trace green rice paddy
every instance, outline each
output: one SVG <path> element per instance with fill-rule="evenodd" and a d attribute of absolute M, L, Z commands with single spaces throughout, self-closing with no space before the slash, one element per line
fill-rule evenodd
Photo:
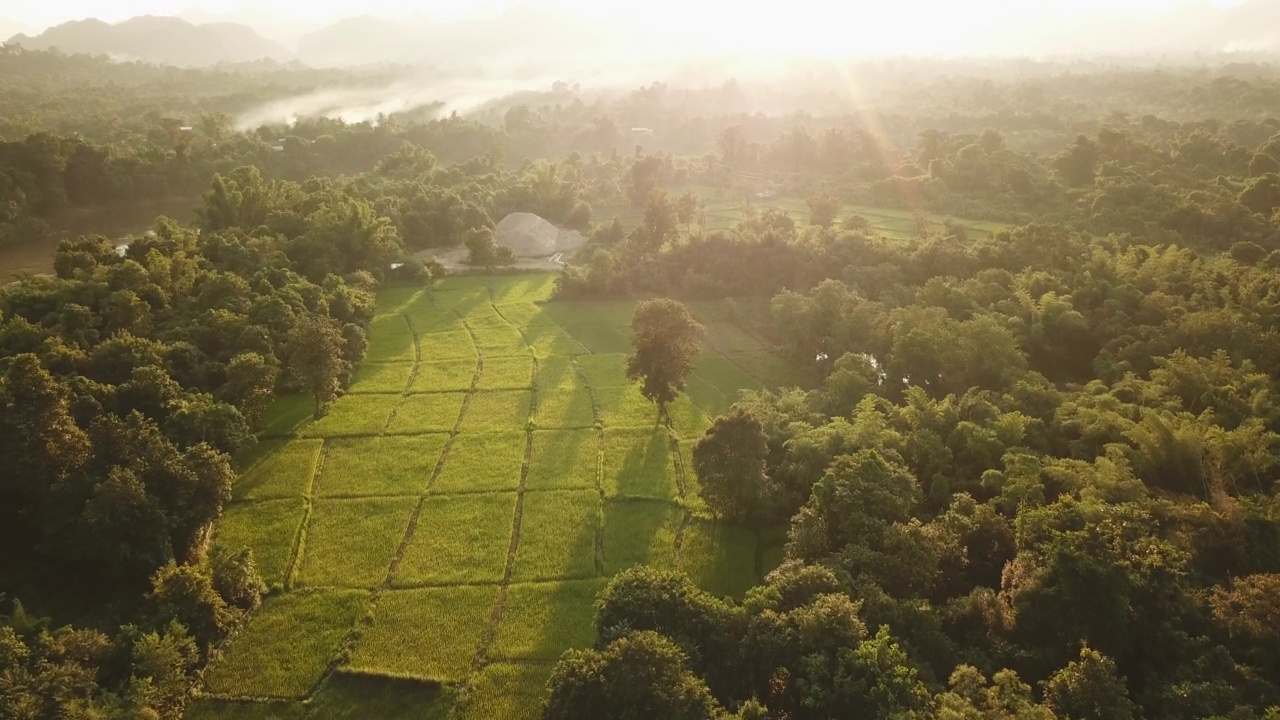
<path fill-rule="evenodd" d="M 514 719 L 536 717 L 552 665 L 566 649 L 590 645 L 595 596 L 613 574 L 639 563 L 684 570 L 709 591 L 739 597 L 779 560 L 777 539 L 715 524 L 701 513 L 688 453 L 696 438 L 745 391 L 794 381 L 795 372 L 719 303 L 699 303 L 692 308 L 710 331 L 686 394 L 670 405 L 671 429 L 657 423 L 656 410 L 624 375 L 632 302 L 550 302 L 554 275 L 531 275 L 446 278 L 431 289 L 392 286 L 380 294 L 367 360 L 356 369 L 350 390 L 317 421 L 309 398 L 282 397 L 264 417 L 263 442 L 237 464 L 243 470 L 214 538 L 224 548 L 251 547 L 272 593 L 211 662 L 188 718 L 314 720 L 345 717 Z"/>

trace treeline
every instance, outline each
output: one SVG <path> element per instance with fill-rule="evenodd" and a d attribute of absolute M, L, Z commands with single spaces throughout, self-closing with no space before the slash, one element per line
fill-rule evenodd
<path fill-rule="evenodd" d="M 235 472 L 231 456 L 255 443 L 255 431 L 277 392 L 301 392 L 314 396 L 318 415 L 341 390 L 363 353 L 377 286 L 402 251 L 398 231 L 362 199 L 322 183 L 264 202 L 262 179 L 248 169 L 238 174 L 244 190 L 229 198 L 221 177 L 207 195 L 196 228 L 182 228 L 162 217 L 151 234 L 133 239 L 123 254 L 101 236 L 62 242 L 55 258 L 56 275 L 30 278 L 0 290 L 0 465 L 0 521 L 9 551 L 0 560 L 0 658 L 4 667 L 0 712 L 6 718 L 83 717 L 177 717 L 184 706 L 192 675 L 265 590 L 249 549 L 208 555 L 208 534 L 230 494 Z M 410 278 L 422 267 L 409 262 L 395 271 Z M 80 627 L 64 625 L 66 617 L 82 620 Z M 46 612 L 64 620 L 52 626 Z"/>

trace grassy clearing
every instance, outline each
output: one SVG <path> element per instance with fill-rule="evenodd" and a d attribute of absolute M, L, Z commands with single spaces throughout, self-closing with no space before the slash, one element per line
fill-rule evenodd
<path fill-rule="evenodd" d="M 404 534 L 417 501 L 411 498 L 316 500 L 303 547 L 299 583 L 307 586 L 375 587 L 383 581 L 389 565 Z"/>
<path fill-rule="evenodd" d="M 685 391 L 691 402 L 709 416 L 714 417 L 727 412 L 731 407 L 734 401 L 717 387 L 711 383 L 696 375 L 688 378 Z"/>
<path fill-rule="evenodd" d="M 457 701 L 456 691 L 449 687 L 414 680 L 375 676 L 338 671 L 320 688 L 310 704 L 309 720 L 349 720 L 360 718 L 383 720 L 447 720 Z"/>
<path fill-rule="evenodd" d="M 505 660 L 530 660 L 556 661 L 566 649 L 590 647 L 595 639 L 594 622 L 595 598 L 607 581 L 593 580 L 550 583 L 515 584 L 510 586 L 501 620 L 497 626 L 491 651 L 493 657 Z"/>
<path fill-rule="evenodd" d="M 347 395 L 331 405 L 328 409 L 326 415 L 303 429 L 302 434 L 309 437 L 332 437 L 339 436 L 372 435 L 381 432 L 388 418 L 401 399 L 398 395 L 381 394 L 379 395 Z"/>
<path fill-rule="evenodd" d="M 486 391 L 474 393 L 470 399 L 467 413 L 463 419 L 460 430 L 464 432 L 472 432 L 496 429 L 505 429 L 526 428 L 529 422 L 532 409 L 532 393 L 528 391 Z"/>
<path fill-rule="evenodd" d="M 566 331 L 590 353 L 625 353 L 630 350 L 629 323 L 634 304 L 630 302 L 608 302 L 576 303 L 551 301 L 542 306 L 547 316 Z"/>
<path fill-rule="evenodd" d="M 583 384 L 572 359 L 566 356 L 553 356 L 539 360 L 536 386 L 539 391 L 548 390 L 563 390 L 584 389 Z"/>
<path fill-rule="evenodd" d="M 685 572 L 701 587 L 717 595 L 727 595 L 740 599 L 757 580 L 755 564 L 757 536 L 749 530 L 700 520 L 695 520 L 686 530 L 680 550 L 677 556 L 677 567 Z"/>
<path fill-rule="evenodd" d="M 525 333 L 528 344 L 538 357 L 565 356 L 585 355 L 588 350 L 570 334 L 559 327 L 551 324 L 525 326 Z"/>
<path fill-rule="evenodd" d="M 456 425 L 466 393 L 452 392 L 450 393 L 432 393 L 416 394 L 405 397 L 396 410 L 396 414 L 388 428 L 388 432 L 398 434 L 410 434 L 451 431 Z"/>
<path fill-rule="evenodd" d="M 477 365 L 475 359 L 460 359 L 420 363 L 410 392 L 469 391 L 471 388 Z"/>
<path fill-rule="evenodd" d="M 492 318 L 482 322 L 468 321 L 477 346 L 486 358 L 517 356 L 529 356 L 531 352 L 521 333 L 491 310 Z"/>
<path fill-rule="evenodd" d="M 447 331 L 426 333 L 419 336 L 419 344 L 421 348 L 421 360 L 426 361 L 432 361 L 467 359 L 475 360 L 476 351 L 470 335 L 465 329 L 454 329 Z"/>
<path fill-rule="evenodd" d="M 802 373 L 789 363 L 769 350 L 733 354 L 732 359 L 750 377 L 758 378 L 760 382 L 770 387 L 788 387 L 792 386 L 803 387 L 807 384 L 806 379 Z"/>
<path fill-rule="evenodd" d="M 629 499 L 631 500 L 606 500 L 603 510 L 603 555 L 605 575 L 610 576 L 635 565 L 646 564 L 661 568 L 672 568 L 675 564 L 675 538 L 684 513 L 670 502 L 664 501 Z"/>
<path fill-rule="evenodd" d="M 549 664 L 520 664 L 494 663 L 486 667 L 476 676 L 470 701 L 463 714 L 464 720 L 537 720 L 541 715 L 541 708 L 546 699 L 547 685 L 553 666 Z"/>
<path fill-rule="evenodd" d="M 301 498 L 232 504 L 225 509 L 217 526 L 215 541 L 216 545 L 233 551 L 243 547 L 251 548 L 259 570 L 268 586 L 274 586 L 283 583 L 299 526 L 304 516 L 304 504 Z"/>
<path fill-rule="evenodd" d="M 625 376 L 626 353 L 605 354 L 584 356 L 577 358 L 578 365 L 589 386 L 595 389 L 630 386 L 634 383 Z"/>
<path fill-rule="evenodd" d="M 351 385 L 348 392 L 353 394 L 374 393 L 401 393 L 406 389 L 413 372 L 413 362 L 397 362 L 395 363 L 362 363 L 356 367 Z"/>
<path fill-rule="evenodd" d="M 300 720 L 308 709 L 302 702 L 279 701 L 275 702 L 229 701 L 204 698 L 192 701 L 183 716 L 184 720 Z"/>
<path fill-rule="evenodd" d="M 582 430 L 560 430 L 538 431 L 534 433 L 530 466 L 526 486 L 527 490 L 595 489 L 598 484 L 598 434 L 594 429 Z"/>
<path fill-rule="evenodd" d="M 430 299 L 424 294 L 408 306 L 403 312 L 414 332 L 420 335 L 445 332 L 465 332 L 465 327 L 458 316 L 451 309 L 432 305 Z"/>
<path fill-rule="evenodd" d="M 711 418 L 686 395 L 683 394 L 667 405 L 667 412 L 670 419 L 673 432 L 680 438 L 700 438 L 712 424 Z"/>
<path fill-rule="evenodd" d="M 404 316 L 396 314 L 376 317 L 371 324 L 368 336 L 369 340 L 364 361 L 369 363 L 392 362 L 412 362 L 416 356 L 414 334 Z"/>
<path fill-rule="evenodd" d="M 382 595 L 375 609 L 373 624 L 365 631 L 352 656 L 350 666 L 357 671 L 456 683 L 467 676 L 498 590 L 497 586 L 460 586 L 388 591 Z"/>
<path fill-rule="evenodd" d="M 429 291 L 420 286 L 410 285 L 387 285 L 379 290 L 375 303 L 375 314 L 379 316 L 401 313 L 414 304 L 420 296 L 425 296 Z"/>
<path fill-rule="evenodd" d="M 482 390 L 507 390 L 530 389 L 533 384 L 532 380 L 534 361 L 532 357 L 527 355 L 519 355 L 510 357 L 486 357 L 484 363 L 477 389 Z"/>
<path fill-rule="evenodd" d="M 490 290 L 493 301 L 497 304 L 524 302 L 534 302 L 549 298 L 553 292 L 558 274 L 554 273 L 541 273 L 516 276 L 498 276 L 491 279 Z"/>
<path fill-rule="evenodd" d="M 593 388 L 594 395 L 601 408 L 601 420 L 605 428 L 652 428 L 658 424 L 657 406 L 642 395 L 638 385 Z"/>
<path fill-rule="evenodd" d="M 694 376 L 702 379 L 722 392 L 732 401 L 736 401 L 738 393 L 742 390 L 761 390 L 764 386 L 757 380 L 745 372 L 738 366 L 725 357 L 715 353 L 703 353 L 699 358 L 694 370 Z"/>
<path fill-rule="evenodd" d="M 482 494 L 428 497 L 425 501 L 414 535 L 399 566 L 393 585 L 404 586 L 498 583 L 504 574 L 516 502 L 516 493 L 490 493 Z"/>
<path fill-rule="evenodd" d="M 318 496 L 335 496 L 420 495 L 426 492 L 428 482 L 437 464 L 446 439 L 445 435 L 425 435 L 412 437 L 396 436 L 365 438 L 337 439 L 328 442 L 325 463 L 315 489 Z"/>
<path fill-rule="evenodd" d="M 543 429 L 569 429 L 594 427 L 596 419 L 592 393 L 585 389 L 548 389 L 539 393 L 534 422 L 536 427 Z"/>
<path fill-rule="evenodd" d="M 519 545 L 516 554 L 512 580 L 516 582 L 589 578 L 596 576 L 595 559 L 595 540 L 600 518 L 599 497 L 595 490 L 528 493 L 524 499 Z"/>
<path fill-rule="evenodd" d="M 605 431 L 602 484 L 606 497 L 631 497 L 670 500 L 678 497 L 678 486 L 673 459 L 671 455 L 670 439 L 664 429 L 624 429 Z"/>
<path fill-rule="evenodd" d="M 554 326 L 554 322 L 544 311 L 538 303 L 542 298 L 536 300 L 499 301 L 495 305 L 496 311 L 517 327 L 525 328 L 527 333 L 530 329 L 548 326 Z"/>
<path fill-rule="evenodd" d="M 456 437 L 446 459 L 441 473 L 432 489 L 435 494 L 444 494 L 499 491 L 514 491 L 518 488 L 521 469 L 523 463 L 527 439 L 524 432 L 502 431 L 485 433 L 461 434 Z"/>
<path fill-rule="evenodd" d="M 313 399 L 307 395 L 280 395 L 265 412 L 261 422 L 260 434 L 264 437 L 290 436 L 300 431 L 313 420 L 315 407 Z"/>
<path fill-rule="evenodd" d="M 231 640 L 222 656 L 209 667 L 204 676 L 206 689 L 213 693 L 240 696 L 284 698 L 300 698 L 306 695 L 317 683 L 361 612 L 368 595 L 362 591 L 328 591 L 324 592 L 296 592 L 268 598 Z"/>
<path fill-rule="evenodd" d="M 233 498 L 240 500 L 253 500 L 294 497 L 302 497 L 307 493 L 318 462 L 323 444 L 322 440 L 262 441 L 253 451 L 257 459 L 233 486 Z"/>

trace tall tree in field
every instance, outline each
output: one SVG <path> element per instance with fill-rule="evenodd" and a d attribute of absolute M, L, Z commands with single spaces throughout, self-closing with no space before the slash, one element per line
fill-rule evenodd
<path fill-rule="evenodd" d="M 660 418 L 666 418 L 666 404 L 673 400 L 684 387 L 686 379 L 692 370 L 700 353 L 699 342 L 704 333 L 704 327 L 696 321 L 684 305 L 672 299 L 663 298 L 644 301 L 636 307 L 631 323 L 633 353 L 627 358 L 626 373 L 628 378 L 642 383 L 641 393 L 657 405 Z"/>
<path fill-rule="evenodd" d="M 284 354 L 286 367 L 289 373 L 315 400 L 315 418 L 321 417 L 326 404 L 336 398 L 340 387 L 340 379 L 346 372 L 347 361 L 343 358 L 344 340 L 339 330 L 331 320 L 324 317 L 306 316 L 294 326 L 286 341 Z"/>
<path fill-rule="evenodd" d="M 731 413 L 718 417 L 704 435 L 693 447 L 692 463 L 699 482 L 699 494 L 713 512 L 721 518 L 731 521 L 742 521 L 756 515 L 760 508 L 764 486 L 768 441 L 761 422 L 749 413 L 736 407 Z"/>
<path fill-rule="evenodd" d="M 807 203 L 810 210 L 810 224 L 824 228 L 828 228 L 832 225 L 843 204 L 840 200 L 824 190 L 808 199 Z"/>

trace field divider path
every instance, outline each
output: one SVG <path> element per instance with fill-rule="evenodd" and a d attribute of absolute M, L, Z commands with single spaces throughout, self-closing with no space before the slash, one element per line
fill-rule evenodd
<path fill-rule="evenodd" d="M 416 381 L 422 358 L 422 351 L 419 336 L 408 315 L 401 312 L 401 315 L 409 329 L 413 341 L 414 351 L 414 359 L 410 370 L 410 374 L 405 387 L 401 394 L 401 399 L 392 409 L 383 425 L 380 435 L 386 435 L 394 421 L 400 407 L 409 396 Z"/>
<path fill-rule="evenodd" d="M 596 457 L 595 488 L 598 494 L 601 512 L 594 539 L 595 569 L 597 576 L 604 576 L 604 521 L 605 493 L 603 480 L 604 464 L 605 440 L 603 424 L 603 411 L 598 399 L 585 373 L 574 355 L 570 360 L 571 366 L 591 398 L 596 434 Z"/>
<path fill-rule="evenodd" d="M 536 356 L 524 330 L 510 321 L 496 305 L 490 288 L 490 304 L 499 317 L 518 332 L 529 351 L 532 362 L 530 383 L 531 391 L 530 412 L 525 424 L 526 444 L 516 494 L 516 502 L 506 561 L 499 589 L 473 659 L 471 676 L 463 685 L 465 693 L 469 693 L 477 676 L 491 661 L 489 653 L 505 611 L 520 541 L 523 509 L 532 459 L 535 420 L 537 413 L 539 364 Z"/>
<path fill-rule="evenodd" d="M 304 513 L 295 536 L 282 584 L 285 591 L 292 591 L 295 586 L 296 579 L 305 549 L 307 535 L 313 511 L 316 483 L 323 470 L 329 449 L 328 440 L 322 440 L 320 450 L 303 496 L 304 506 Z"/>

